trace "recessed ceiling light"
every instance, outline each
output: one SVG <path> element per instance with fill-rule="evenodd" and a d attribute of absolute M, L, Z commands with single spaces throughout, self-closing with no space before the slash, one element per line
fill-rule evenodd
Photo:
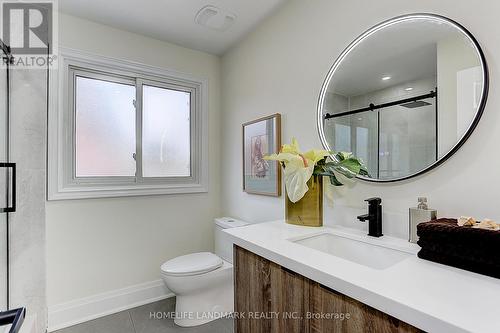
<path fill-rule="evenodd" d="M 385 81 L 389 80 L 393 77 L 389 76 L 385 76 L 381 78 L 383 79 L 381 80 Z"/>
<path fill-rule="evenodd" d="M 413 89 L 413 87 L 408 87 L 403 90 L 407 91 L 412 91 Z"/>

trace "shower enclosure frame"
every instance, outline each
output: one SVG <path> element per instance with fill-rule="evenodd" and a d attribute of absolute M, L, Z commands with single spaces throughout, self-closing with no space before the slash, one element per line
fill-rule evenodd
<path fill-rule="evenodd" d="M 334 114 L 326 113 L 324 117 L 325 120 L 332 118 L 335 118 L 359 113 L 369 111 L 373 111 L 393 106 L 401 105 L 402 104 L 414 102 L 424 99 L 432 98 L 437 97 L 437 87 L 435 91 L 431 91 L 430 93 L 409 98 L 402 99 L 395 101 L 390 102 L 377 105 L 370 103 L 368 107 L 337 113 Z"/>
<path fill-rule="evenodd" d="M 10 262 L 9 213 L 16 212 L 16 163 L 10 162 L 10 85 L 10 66 L 14 59 L 11 53 L 10 47 L 0 40 L 0 48 L 2 53 L 1 60 L 5 66 L 6 74 L 6 92 L 5 136 L 6 140 L 5 149 L 5 156 L 6 162 L 0 162 L 0 168 L 11 169 L 6 175 L 6 191 L 5 195 L 6 203 L 6 208 L 0 208 L 0 213 L 5 213 L 6 233 L 5 239 L 6 241 L 6 250 L 5 254 L 6 258 L 6 292 L 5 299 L 6 311 L 0 311 L 0 327 L 10 324 L 9 333 L 18 333 L 24 321 L 26 314 L 26 309 L 23 307 L 14 309 L 10 309 Z"/>
<path fill-rule="evenodd" d="M 438 129 L 439 131 L 438 123 L 439 119 L 438 114 L 438 88 L 436 87 L 434 91 L 430 91 L 430 93 L 402 99 L 376 105 L 377 104 L 371 103 L 366 107 L 333 114 L 327 113 L 324 116 L 324 121 L 342 117 L 370 111 L 374 112 L 377 111 L 377 179 L 380 179 L 380 138 L 381 130 L 380 113 L 383 109 L 408 103 L 417 102 L 424 99 L 434 98 L 435 108 L 435 156 L 435 160 L 439 161 L 438 150 Z"/>
<path fill-rule="evenodd" d="M 5 221 L 6 225 L 6 238 L 5 236 L 6 244 L 5 252 L 6 258 L 6 293 L 5 298 L 6 306 L 6 310 L 9 310 L 9 305 L 10 301 L 9 296 L 10 282 L 9 275 L 10 277 L 9 246 L 9 214 L 7 213 L 15 212 L 16 208 L 15 201 L 15 182 L 16 164 L 11 162 L 10 161 L 10 66 L 12 59 L 10 47 L 5 44 L 1 39 L 0 41 L 0 48 L 2 53 L 1 60 L 5 66 L 6 76 L 6 80 L 5 123 L 5 162 L 0 162 L 0 168 L 11 169 L 11 174 L 7 173 L 5 183 L 6 184 L 5 199 L 7 207 L 3 208 L 0 208 L 0 213 L 5 213 L 6 215 Z M 9 205 L 11 196 L 12 200 L 12 206 Z M 9 179 L 10 175 L 12 178 L 12 184 Z M 13 196 L 8 195 L 12 191 Z"/>

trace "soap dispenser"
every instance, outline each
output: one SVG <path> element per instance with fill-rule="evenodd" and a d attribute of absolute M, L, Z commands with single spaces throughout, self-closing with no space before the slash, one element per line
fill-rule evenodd
<path fill-rule="evenodd" d="M 420 223 L 429 221 L 437 218 L 437 210 L 433 209 L 429 209 L 427 203 L 427 198 L 423 197 L 419 197 L 417 207 L 409 208 L 409 242 L 415 243 L 418 241 L 417 230 L 417 225 Z"/>

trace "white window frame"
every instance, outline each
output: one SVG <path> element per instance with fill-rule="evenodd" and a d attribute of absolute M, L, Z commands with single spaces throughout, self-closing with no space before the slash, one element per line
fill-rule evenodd
<path fill-rule="evenodd" d="M 48 126 L 48 175 L 47 198 L 53 200 L 152 195 L 208 192 L 208 80 L 193 77 L 189 75 L 156 67 L 118 59 L 95 55 L 71 49 L 60 48 L 58 69 L 50 71 L 49 78 L 50 92 Z M 134 85 L 136 89 L 136 155 L 137 177 L 85 177 L 77 178 L 75 174 L 75 157 L 74 84 L 76 75 Z M 189 92 L 191 96 L 190 130 L 191 150 L 191 175 L 187 177 L 140 177 L 142 170 L 141 152 L 142 146 L 142 89 L 143 85 L 179 90 Z"/>

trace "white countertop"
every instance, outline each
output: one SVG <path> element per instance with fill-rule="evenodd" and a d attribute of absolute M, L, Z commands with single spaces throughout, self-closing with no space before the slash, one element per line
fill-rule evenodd
<path fill-rule="evenodd" d="M 378 238 L 369 237 L 357 230 L 338 227 L 329 227 L 313 228 L 289 225 L 282 220 L 223 230 L 232 237 L 233 243 L 280 265 L 410 324 L 429 332 L 500 332 L 500 316 L 498 312 L 500 297 L 500 280 L 420 259 L 416 255 L 419 247 L 404 240 L 385 236 Z M 395 248 L 413 253 L 408 258 L 382 270 L 375 269 L 291 242 L 289 239 L 320 233 L 326 231 L 340 235 L 349 234 L 351 238 L 367 241 L 373 244 Z"/>

